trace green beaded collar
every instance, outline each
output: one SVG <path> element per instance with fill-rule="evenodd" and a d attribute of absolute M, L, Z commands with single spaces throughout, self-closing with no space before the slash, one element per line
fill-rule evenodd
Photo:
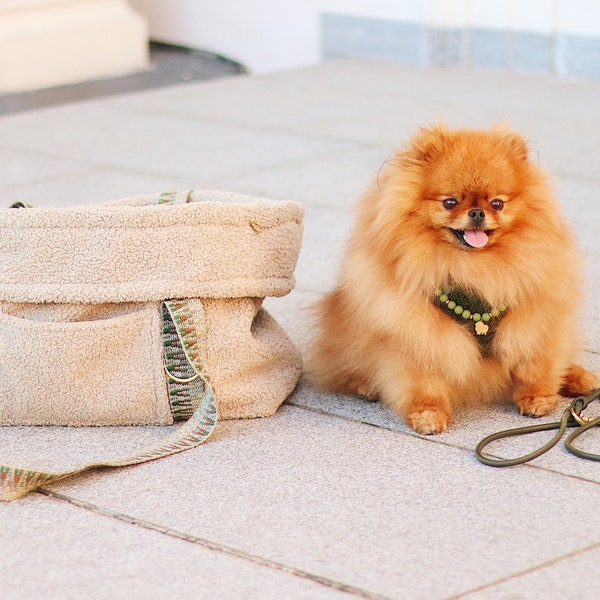
<path fill-rule="evenodd" d="M 467 328 L 477 339 L 486 355 L 499 322 L 508 308 L 504 305 L 492 307 L 480 298 L 471 295 L 460 289 L 454 289 L 447 293 L 439 287 L 435 292 L 435 304 L 446 314 Z"/>

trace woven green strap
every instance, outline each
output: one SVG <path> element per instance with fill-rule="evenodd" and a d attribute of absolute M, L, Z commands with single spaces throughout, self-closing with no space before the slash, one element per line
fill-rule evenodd
<path fill-rule="evenodd" d="M 163 336 L 164 340 L 163 361 L 169 375 L 167 379 L 171 412 L 175 421 L 187 419 L 183 425 L 171 434 L 146 448 L 132 454 L 114 460 L 90 463 L 68 471 L 58 472 L 47 472 L 4 465 L 0 465 L 0 500 L 5 501 L 16 499 L 43 485 L 55 482 L 95 468 L 120 467 L 142 463 L 177 453 L 201 444 L 210 437 L 218 417 L 216 399 L 207 378 L 203 372 L 206 329 L 203 307 L 199 300 L 175 300 L 162 303 L 164 323 Z M 190 198 L 191 191 L 165 192 L 155 198 L 156 204 L 186 204 Z M 14 208 L 30 206 L 19 203 Z"/>
<path fill-rule="evenodd" d="M 7 501 L 19 498 L 41 486 L 55 482 L 95 468 L 120 467 L 142 463 L 174 454 L 199 445 L 208 439 L 214 428 L 218 417 L 216 399 L 207 378 L 202 371 L 201 354 L 203 329 L 198 321 L 203 322 L 200 300 L 180 300 L 162 303 L 163 316 L 175 326 L 166 328 L 163 332 L 165 343 L 164 361 L 168 372 L 173 374 L 168 378 L 169 383 L 171 408 L 175 419 L 189 416 L 188 420 L 179 428 L 163 439 L 135 453 L 113 460 L 89 463 L 68 471 L 58 472 L 47 472 L 4 465 L 0 465 L 0 500 Z M 191 319 L 195 317 L 194 333 L 189 326 L 180 327 L 183 320 Z M 184 362 L 187 373 L 179 372 Z M 180 360 L 182 352 L 186 360 Z M 181 399 L 181 407 L 175 398 Z M 197 327 L 198 337 L 194 336 Z M 175 346 L 174 339 L 179 342 Z"/>
<path fill-rule="evenodd" d="M 192 191 L 179 191 L 165 192 L 156 197 L 155 201 L 157 205 L 170 204 L 185 204 L 189 202 Z"/>

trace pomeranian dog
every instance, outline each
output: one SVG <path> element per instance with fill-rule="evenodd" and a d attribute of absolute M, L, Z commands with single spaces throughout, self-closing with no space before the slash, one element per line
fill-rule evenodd
<path fill-rule="evenodd" d="M 599 385 L 596 375 L 573 363 L 582 340 L 577 326 L 582 293 L 580 277 L 582 260 L 543 170 L 529 159 L 526 140 L 503 126 L 487 130 L 455 129 L 438 125 L 419 131 L 409 144 L 383 166 L 374 184 L 362 200 L 336 288 L 316 306 L 318 331 L 309 368 L 314 381 L 324 389 L 383 401 L 421 435 L 445 432 L 455 407 L 510 398 L 523 415 L 540 416 L 552 412 L 563 395 L 589 394 Z"/>

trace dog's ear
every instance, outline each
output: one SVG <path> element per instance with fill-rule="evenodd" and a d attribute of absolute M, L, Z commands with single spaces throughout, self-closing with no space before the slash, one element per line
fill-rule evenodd
<path fill-rule="evenodd" d="M 421 162 L 430 162 L 436 159 L 446 149 L 449 142 L 450 134 L 449 128 L 445 124 L 441 123 L 427 128 L 420 128 L 417 133 L 411 140 L 407 152 L 413 160 Z"/>
<path fill-rule="evenodd" d="M 516 158 L 524 161 L 528 159 L 529 151 L 528 145 L 525 139 L 521 136 L 513 131 L 504 121 L 495 125 L 492 129 L 492 131 L 500 136 L 506 149 Z"/>
<path fill-rule="evenodd" d="M 518 159 L 525 161 L 528 159 L 529 151 L 527 143 L 524 138 L 517 134 L 512 133 L 506 135 L 505 142 L 510 152 L 514 154 Z"/>

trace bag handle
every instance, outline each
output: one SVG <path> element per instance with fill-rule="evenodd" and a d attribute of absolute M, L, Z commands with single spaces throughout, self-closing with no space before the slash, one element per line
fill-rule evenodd
<path fill-rule="evenodd" d="M 192 376 L 182 379 L 174 375 L 174 362 L 163 353 L 165 372 L 169 382 L 186 384 L 186 392 L 185 407 L 174 408 L 174 414 L 189 414 L 193 406 L 195 409 L 187 421 L 173 433 L 140 451 L 113 460 L 88 463 L 74 469 L 60 472 L 49 472 L 0 464 L 0 501 L 10 501 L 21 497 L 41 486 L 61 480 L 92 469 L 124 467 L 150 461 L 184 451 L 202 444 L 210 437 L 218 418 L 216 399 L 207 379 L 201 371 L 202 367 L 197 358 L 188 351 L 191 342 L 185 338 L 187 330 L 179 329 L 176 325 L 163 333 L 167 339 L 164 346 L 169 346 L 176 341 L 183 354 L 186 367 L 192 371 Z M 163 315 L 175 324 L 182 319 L 177 312 L 181 309 L 191 308 L 190 314 L 202 312 L 196 301 L 179 300 L 176 304 L 172 302 L 162 302 Z M 164 192 L 155 198 L 156 204 L 185 204 L 189 202 L 191 191 Z M 28 204 L 18 203 L 10 208 L 30 208 Z"/>
<path fill-rule="evenodd" d="M 216 404 L 212 391 L 205 395 L 200 405 L 189 420 L 173 433 L 142 450 L 115 460 L 89 463 L 69 471 L 55 472 L 47 472 L 4 465 L 0 465 L 0 501 L 6 501 L 15 500 L 43 485 L 55 482 L 92 469 L 107 467 L 121 467 L 143 463 L 174 454 L 199 445 L 208 439 L 212 432 L 217 421 Z"/>
<path fill-rule="evenodd" d="M 74 469 L 60 472 L 49 472 L 0 464 L 0 501 L 9 501 L 19 498 L 41 486 L 61 480 L 92 469 L 111 467 L 122 467 L 150 461 L 177 453 L 198 446 L 207 440 L 213 431 L 218 418 L 216 398 L 207 378 L 202 372 L 202 367 L 197 355 L 189 351 L 192 344 L 188 338 L 189 329 L 175 326 L 165 331 L 165 347 L 173 348 L 172 343 L 176 340 L 184 356 L 186 369 L 193 371 L 191 376 L 184 379 L 175 376 L 173 369 L 174 363 L 163 353 L 163 360 L 168 380 L 172 383 L 184 383 L 186 387 L 185 407 L 176 407 L 174 413 L 192 414 L 181 427 L 164 438 L 137 452 L 112 460 L 88 463 Z M 190 313 L 198 314 L 198 300 L 182 300 L 175 302 L 166 302 L 162 304 L 163 314 L 176 324 L 181 318 L 181 312 L 189 307 Z M 201 339 L 203 332 L 198 332 Z"/>

